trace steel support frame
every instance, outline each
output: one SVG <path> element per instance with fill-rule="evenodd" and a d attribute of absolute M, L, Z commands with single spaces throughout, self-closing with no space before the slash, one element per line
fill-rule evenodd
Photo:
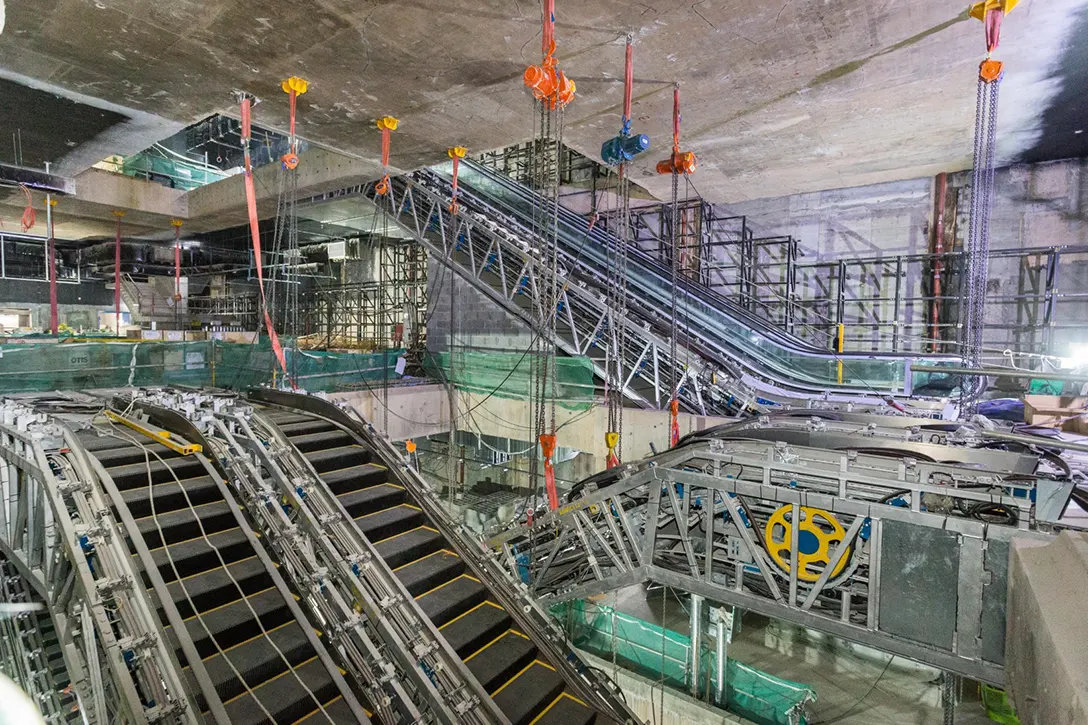
<path fill-rule="evenodd" d="M 62 425 L 49 421 L 18 402 L 4 401 L 3 408 L 15 425 L 0 424 L 0 487 L 3 491 L 3 525 L 0 534 L 0 551 L 49 606 L 69 676 L 89 724 L 106 725 L 115 720 L 128 723 L 174 722 L 197 723 L 197 712 L 179 677 L 180 668 L 158 625 L 158 620 L 125 545 L 126 530 L 112 517 L 108 497 L 74 435 Z M 145 696 L 156 704 L 148 707 L 135 687 L 138 680 Z M 120 710 L 107 714 L 107 696 Z M 126 653 L 135 655 L 130 668 Z"/>
<path fill-rule="evenodd" d="M 764 443 L 764 456 L 752 448 L 738 452 L 731 441 L 723 446 L 702 444 L 659 456 L 649 465 L 586 495 L 539 519 L 533 528 L 540 545 L 529 557 L 534 584 L 545 580 L 547 591 L 537 590 L 542 601 L 553 602 L 596 595 L 642 581 L 652 581 L 851 640 L 965 676 L 1000 685 L 1004 674 L 1000 664 L 982 660 L 980 646 L 985 546 L 990 542 L 1022 537 L 1049 539 L 1047 534 L 923 511 L 917 506 L 922 494 L 949 489 L 925 483 L 936 474 L 969 478 L 974 470 L 929 463 L 908 480 L 905 468 L 878 477 L 866 468 L 866 456 L 824 451 L 826 464 L 840 456 L 840 466 L 830 465 L 819 474 L 829 481 L 839 475 L 838 491 L 823 492 L 809 488 L 804 476 L 813 472 L 813 461 L 799 458 L 784 464 L 801 448 Z M 885 521 L 956 533 L 959 543 L 956 631 L 950 651 L 892 634 L 880 625 L 881 547 Z M 840 519 L 848 529 L 816 581 L 799 582 L 795 541 L 788 571 L 772 563 L 763 546 L 757 511 L 792 506 L 795 518 L 800 507 L 821 509 Z M 490 544 L 499 551 L 526 550 L 528 530 L 519 527 L 493 538 Z M 879 503 L 880 491 L 896 491 L 909 490 L 910 508 Z M 628 537 L 613 534 L 618 523 L 632 519 L 642 523 L 638 534 Z M 546 580 L 550 571 L 559 566 L 578 573 L 574 578 Z M 838 589 L 839 598 L 815 607 L 824 590 Z M 723 543 L 727 536 L 740 540 L 741 551 L 733 555 Z M 838 562 L 850 555 L 849 564 L 832 578 Z M 998 496 L 996 500 L 1011 507 L 1014 496 Z M 864 548 L 859 544 L 859 533 L 868 526 Z M 755 589 L 744 585 L 752 576 L 760 586 Z M 632 551 L 642 551 L 637 565 L 630 555 Z M 977 500 L 967 489 L 954 493 Z M 749 519 L 755 528 L 735 523 Z M 714 556 L 705 556 L 709 540 Z"/>
<path fill-rule="evenodd" d="M 441 722 L 453 725 L 461 723 L 509 723 L 465 665 L 448 646 L 393 573 L 386 568 L 377 553 L 305 458 L 291 445 L 273 423 L 248 406 L 235 406 L 229 413 L 219 413 L 209 433 L 229 447 L 238 463 L 252 456 L 252 464 L 234 467 L 239 488 L 250 489 L 247 498 L 282 521 L 266 521 L 262 529 L 290 568 L 305 571 L 311 585 L 332 600 L 323 613 L 336 627 L 335 637 L 352 639 L 356 655 L 349 662 L 366 662 L 359 673 L 361 680 L 372 685 L 378 697 L 394 696 L 405 713 L 414 721 L 422 717 L 400 679 L 409 681 Z M 392 663 L 375 643 L 364 625 L 364 619 L 352 611 L 351 602 L 360 601 L 363 612 L 399 665 L 398 677 L 391 678 Z M 287 520 L 281 507 L 260 505 L 284 496 L 301 517 L 294 522 Z M 264 482 L 258 471 L 263 467 L 271 475 L 271 482 Z M 433 682 L 425 671 L 429 669 L 436 676 Z"/>

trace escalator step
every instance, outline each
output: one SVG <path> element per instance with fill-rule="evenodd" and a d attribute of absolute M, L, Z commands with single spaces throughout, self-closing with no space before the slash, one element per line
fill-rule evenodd
<path fill-rule="evenodd" d="M 227 570 L 217 568 L 167 585 L 168 590 L 182 618 L 186 618 L 194 614 L 194 606 L 199 613 L 213 608 L 267 588 L 273 584 L 272 578 L 258 557 L 254 556 L 228 565 Z"/>
<path fill-rule="evenodd" d="M 389 567 L 397 568 L 443 548 L 446 544 L 445 540 L 435 529 L 425 526 L 421 526 L 416 528 L 383 540 L 375 545 L 375 549 Z"/>
<path fill-rule="evenodd" d="M 347 445 L 339 447 L 310 452 L 305 454 L 307 458 L 317 472 L 322 473 L 362 465 L 370 462 L 371 454 L 369 450 L 357 445 Z"/>
<path fill-rule="evenodd" d="M 325 431 L 293 436 L 290 441 L 296 448 L 305 453 L 319 451 L 332 448 L 339 448 L 353 445 L 355 441 L 354 437 L 338 428 L 331 431 Z"/>
<path fill-rule="evenodd" d="M 552 668 L 539 661 L 534 661 L 512 680 L 491 694 L 498 707 L 514 725 L 529 725 L 564 689 L 564 681 Z"/>
<path fill-rule="evenodd" d="M 243 530 L 239 526 L 222 531 L 209 534 L 207 543 L 203 537 L 199 537 L 173 544 L 169 548 L 163 547 L 151 550 L 151 555 L 162 578 L 167 582 L 175 580 L 178 576 L 185 577 L 254 555 L 252 547 Z M 151 586 L 145 575 L 145 587 Z M 173 573 L 176 567 L 177 576 Z"/>
<path fill-rule="evenodd" d="M 293 725 L 328 725 L 330 719 L 334 723 L 356 723 L 357 721 L 347 703 L 338 695 L 332 702 L 324 704 L 324 713 L 319 709 L 315 708 L 309 715 L 298 721 Z"/>
<path fill-rule="evenodd" d="M 87 432 L 77 434 L 81 444 L 88 452 L 94 453 L 97 458 L 97 452 L 123 448 L 139 448 L 130 441 L 108 435 L 98 435 L 93 432 Z M 133 432 L 128 431 L 133 435 L 138 435 Z"/>
<path fill-rule="evenodd" d="M 313 416 L 302 413 L 274 408 L 267 408 L 262 410 L 263 414 L 278 425 L 305 422 L 316 420 Z"/>
<path fill-rule="evenodd" d="M 108 468 L 134 464 L 143 464 L 147 461 L 149 455 L 151 463 L 159 459 L 156 456 L 166 459 L 176 458 L 180 455 L 165 445 L 148 441 L 145 445 L 148 452 L 146 456 L 143 448 L 130 444 L 126 446 L 95 451 L 94 455 L 104 467 Z"/>
<path fill-rule="evenodd" d="M 268 632 L 268 636 L 261 635 L 234 646 L 221 654 L 217 653 L 205 660 L 204 664 L 217 692 L 224 701 L 234 697 L 244 691 L 244 682 L 252 688 L 286 671 L 289 664 L 296 666 L 314 656 L 315 652 L 304 631 L 298 623 L 292 622 Z M 241 681 L 231 669 L 232 664 L 241 676 Z M 201 700 L 198 704 L 203 710 L 207 705 Z"/>
<path fill-rule="evenodd" d="M 369 463 L 359 466 L 355 466 L 321 473 L 321 477 L 335 495 L 381 484 L 388 480 L 388 470 L 385 466 Z"/>
<path fill-rule="evenodd" d="M 289 423 L 277 424 L 281 432 L 290 438 L 298 436 L 327 431 L 337 430 L 336 426 L 332 423 L 327 421 L 315 418 L 298 421 Z"/>
<path fill-rule="evenodd" d="M 494 691 L 513 678 L 535 659 L 538 650 L 531 641 L 511 630 L 507 630 L 503 635 L 472 654 L 465 660 L 470 670 L 488 692 Z"/>
<path fill-rule="evenodd" d="M 596 713 L 579 700 L 568 693 L 564 692 L 549 705 L 544 712 L 533 721 L 533 725 L 593 725 L 596 719 Z"/>
<path fill-rule="evenodd" d="M 471 610 L 441 627 L 441 632 L 451 647 L 462 658 L 467 657 L 510 628 L 512 620 L 509 614 L 502 608 L 489 601 L 485 601 Z"/>
<path fill-rule="evenodd" d="M 267 722 L 267 717 L 262 709 L 253 702 L 254 697 L 271 715 L 277 725 L 292 723 L 310 714 L 321 703 L 330 701 L 339 693 L 332 679 L 317 656 L 296 667 L 295 674 L 288 670 L 256 687 L 251 687 L 253 694 L 244 693 L 224 703 L 232 725 L 259 725 Z"/>
<path fill-rule="evenodd" d="M 239 526 L 227 502 L 220 500 L 159 515 L 136 519 L 137 530 L 141 533 L 148 548 L 155 549 L 165 544 L 172 544 L 202 536 L 202 533 L 209 534 Z"/>
<path fill-rule="evenodd" d="M 480 603 L 486 598 L 487 590 L 479 581 L 467 575 L 462 575 L 447 583 L 416 597 L 423 612 L 431 619 L 435 626 L 439 627 Z"/>
<path fill-rule="evenodd" d="M 364 535 L 373 543 L 377 542 L 412 529 L 424 524 L 425 518 L 423 514 L 419 509 L 407 504 L 400 504 L 389 508 L 355 518 L 356 523 Z"/>
<path fill-rule="evenodd" d="M 223 650 L 260 634 L 261 630 L 258 621 L 268 631 L 294 619 L 292 612 L 278 590 L 271 587 L 263 591 L 255 593 L 243 600 L 239 599 L 220 607 L 203 612 L 199 618 L 193 617 L 183 623 L 199 654 L 203 659 L 217 653 L 216 642 Z M 171 644 L 180 651 L 180 644 L 168 627 Z"/>
<path fill-rule="evenodd" d="M 385 483 L 342 494 L 338 498 L 351 517 L 358 517 L 392 507 L 404 502 L 406 498 L 405 490 L 400 486 L 392 484 Z"/>
<path fill-rule="evenodd" d="M 190 503 L 194 506 L 222 499 L 222 495 L 215 481 L 209 475 L 197 478 L 185 479 L 180 485 L 173 481 L 152 486 L 140 486 L 123 491 L 122 497 L 134 518 L 142 518 L 152 515 L 152 501 L 157 515 L 188 507 Z"/>
<path fill-rule="evenodd" d="M 154 460 L 148 465 L 143 462 L 115 467 L 107 471 L 119 489 L 124 490 L 141 486 L 147 487 L 149 482 L 149 467 L 151 482 L 158 484 L 164 482 L 203 476 L 207 475 L 207 471 L 199 460 L 193 457 L 189 457 L 182 459 L 176 459 L 165 462 Z"/>
<path fill-rule="evenodd" d="M 442 550 L 396 569 L 395 574 L 408 591 L 414 597 L 451 580 L 465 571 L 464 561 L 457 555 L 447 550 Z"/>

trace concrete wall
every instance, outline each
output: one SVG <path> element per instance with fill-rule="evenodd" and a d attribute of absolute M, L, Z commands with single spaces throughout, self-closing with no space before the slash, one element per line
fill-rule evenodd
<path fill-rule="evenodd" d="M 453 322 L 456 346 L 486 352 L 521 352 L 531 344 L 532 336 L 529 326 L 439 262 L 428 257 L 428 295 L 430 315 L 426 324 L 428 349 L 435 352 L 447 350 L 449 346 L 451 289 L 455 312 Z"/>
<path fill-rule="evenodd" d="M 57 288 L 59 322 L 75 329 L 98 328 L 98 312 L 113 310 L 113 291 L 106 289 L 102 282 L 84 282 L 80 284 L 58 283 Z M 30 310 L 32 328 L 42 330 L 48 327 L 50 319 L 49 286 L 46 281 L 12 280 L 0 280 L 0 308 Z"/>
<path fill-rule="evenodd" d="M 936 184 L 931 177 L 904 181 L 754 200 L 716 207 L 719 213 L 744 216 L 757 236 L 791 235 L 799 241 L 802 252 L 798 281 L 802 298 L 813 301 L 810 323 L 834 317 L 837 277 L 829 267 L 806 270 L 803 265 L 842 259 L 923 254 L 929 250 Z M 1040 164 L 1011 166 L 997 170 L 990 236 L 992 250 L 1021 250 L 1059 245 L 1080 246 L 1088 243 L 1088 160 L 1073 159 Z M 1075 297 L 1057 298 L 1049 344 L 1043 326 L 1043 299 L 1019 304 L 1010 298 L 1015 295 L 1034 294 L 1037 274 L 1045 276 L 1046 255 L 991 262 L 988 317 L 990 341 L 995 347 L 1043 350 L 1061 354 L 1071 342 L 1088 340 L 1088 331 L 1080 322 L 1088 318 L 1088 304 Z M 895 267 L 890 263 L 849 270 L 846 285 L 848 300 L 848 349 L 875 349 L 879 336 L 863 327 L 867 323 L 899 321 L 901 338 L 927 334 L 927 303 L 921 299 L 929 273 L 921 263 L 905 263 L 901 280 L 903 299 L 897 318 L 894 307 Z M 955 246 L 959 249 L 968 230 L 971 189 L 970 171 L 950 175 L 946 211 L 948 223 L 955 223 Z M 1060 292 L 1067 295 L 1088 292 L 1088 255 L 1069 251 L 1058 257 L 1056 282 Z M 999 333 L 997 326 L 1013 322 L 1036 330 L 1032 334 Z M 890 337 L 892 327 L 885 323 L 884 332 Z M 718 250 L 720 260 L 725 258 L 726 250 Z M 945 330 L 954 336 L 954 327 Z"/>

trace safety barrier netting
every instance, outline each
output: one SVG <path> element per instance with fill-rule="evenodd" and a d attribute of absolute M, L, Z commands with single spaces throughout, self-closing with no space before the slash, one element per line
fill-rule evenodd
<path fill-rule="evenodd" d="M 466 392 L 510 399 L 529 399 L 533 383 L 531 354 L 511 353 L 486 353 L 457 350 L 453 354 L 452 381 L 457 388 Z M 594 405 L 594 372 L 591 360 L 587 357 L 557 357 L 555 361 L 555 387 L 558 406 L 570 410 L 585 411 Z M 426 353 L 423 359 L 423 367 L 429 376 L 442 381 L 450 379 L 451 364 L 450 353 Z"/>
<path fill-rule="evenodd" d="M 244 344 L 208 340 L 185 342 L 160 342 L 154 341 L 0 345 L 0 393 L 34 392 L 167 385 L 218 387 L 237 389 L 275 383 L 279 372 L 274 353 L 268 341 Z M 287 349 L 288 369 L 301 389 L 327 392 L 365 388 L 400 377 L 395 368 L 403 350 L 364 354 Z"/>
<path fill-rule="evenodd" d="M 688 691 L 690 687 L 691 641 L 689 637 L 615 610 L 611 607 L 581 600 L 557 604 L 551 611 L 575 646 L 610 661 L 614 658 L 619 666 L 678 690 Z M 805 685 L 775 677 L 734 660 L 727 660 L 724 701 L 726 709 L 761 725 L 802 725 L 805 721 L 805 706 L 816 698 L 815 692 Z M 705 646 L 700 653 L 700 681 L 715 683 L 717 673 L 713 653 Z"/>

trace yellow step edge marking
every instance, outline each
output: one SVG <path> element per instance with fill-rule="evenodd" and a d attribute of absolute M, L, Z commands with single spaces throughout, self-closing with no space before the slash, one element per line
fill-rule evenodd
<path fill-rule="evenodd" d="M 440 550 L 433 552 L 411 562 L 404 564 L 391 570 L 394 572 L 398 571 L 404 568 L 420 562 L 431 557 L 444 553 L 454 557 L 459 558 L 456 553 L 446 549 L 440 549 Z"/>
<path fill-rule="evenodd" d="M 201 616 L 205 616 L 217 610 L 234 604 L 242 600 L 238 599 L 217 606 L 199 613 Z M 254 592 L 243 597 L 245 599 L 249 599 L 257 596 L 271 590 L 275 589 L 274 585 L 265 589 Z M 199 615 L 195 614 L 194 615 L 184 618 L 183 621 L 189 621 L 194 619 Z"/>
<path fill-rule="evenodd" d="M 169 582 L 165 582 L 168 586 L 175 583 L 188 580 L 196 577 L 205 575 L 211 572 L 223 570 L 223 567 L 217 566 L 210 569 L 183 577 Z M 257 558 L 256 554 L 233 562 L 227 565 L 229 567 Z"/>
<path fill-rule="evenodd" d="M 421 529 L 430 531 L 434 533 L 440 533 L 432 527 L 426 525 L 422 525 L 409 530 L 381 540 L 381 543 L 385 543 L 402 536 L 421 530 Z"/>
<path fill-rule="evenodd" d="M 505 637 L 511 630 L 508 629 L 478 649 L 463 660 L 466 663 L 480 653 Z"/>
<path fill-rule="evenodd" d="M 318 474 L 319 476 L 323 476 L 341 471 L 370 466 L 375 470 L 387 471 L 389 469 L 383 465 L 375 463 L 366 463 L 364 464 L 360 464 L 334 469 Z M 304 453 L 303 456 L 308 456 L 309 454 Z M 335 449 L 326 449 L 330 451 Z"/>
<path fill-rule="evenodd" d="M 556 671 L 554 667 L 548 663 L 543 661 L 537 660 L 538 663 L 542 666 L 554 672 Z"/>
<path fill-rule="evenodd" d="M 329 707 L 338 700 L 341 699 L 341 695 L 337 695 L 327 702 L 322 704 L 322 706 L 307 713 L 302 717 L 292 723 L 292 725 L 296 725 L 303 722 L 303 721 L 321 711 L 322 708 L 327 708 Z M 364 714 L 369 718 L 373 715 L 363 707 Z"/>
<path fill-rule="evenodd" d="M 531 639 L 528 636 L 521 632 L 515 629 L 511 628 L 509 631 L 514 634 L 527 640 Z"/>
<path fill-rule="evenodd" d="M 249 685 L 250 690 L 255 691 L 294 671 L 296 672 L 306 665 L 318 659 L 317 655 L 314 656 L 294 666 L 255 686 Z M 247 690 L 223 702 L 226 705 L 244 696 L 250 694 Z"/>
<path fill-rule="evenodd" d="M 223 653 L 231 651 L 231 650 L 260 638 L 265 637 L 267 632 L 269 635 L 275 631 L 295 623 L 294 621 L 289 621 L 267 630 L 266 633 L 259 634 L 249 638 L 227 648 L 223 649 Z M 221 655 L 221 653 L 217 652 L 216 653 L 202 658 L 202 661 L 207 661 L 212 659 Z"/>
<path fill-rule="evenodd" d="M 391 506 L 371 513 L 362 515 L 353 519 L 358 520 L 383 513 L 398 508 L 404 508 L 413 509 L 417 511 L 421 511 L 421 509 L 415 506 L 408 504 L 403 503 Z"/>
<path fill-rule="evenodd" d="M 475 606 L 469 610 L 437 628 L 440 630 L 451 625 L 460 619 L 467 616 L 477 610 L 486 605 L 489 605 L 504 612 L 506 611 L 500 606 L 486 599 L 485 601 Z"/>
<path fill-rule="evenodd" d="M 560 693 L 546 708 L 529 723 L 529 725 L 535 725 L 557 704 L 562 700 L 565 693 Z"/>
<path fill-rule="evenodd" d="M 478 582 L 478 580 L 465 574 L 462 574 L 454 578 L 427 591 L 413 598 L 417 601 L 426 596 L 463 578 L 470 579 Z"/>
<path fill-rule="evenodd" d="M 585 702 L 581 700 L 581 699 L 566 692 L 561 695 L 567 698 L 584 707 L 588 707 Z"/>
<path fill-rule="evenodd" d="M 494 698 L 504 689 L 519 678 L 523 674 L 532 667 L 537 664 L 545 664 L 535 659 L 527 665 L 504 684 L 496 690 L 489 694 Z"/>
<path fill-rule="evenodd" d="M 157 512 L 151 515 L 135 518 L 134 521 L 140 521 L 164 516 L 180 512 L 184 512 L 207 506 L 226 503 L 222 498 L 218 500 L 196 505 L 190 507 L 188 506 L 166 512 Z M 229 507 L 227 512 L 229 514 Z"/>

